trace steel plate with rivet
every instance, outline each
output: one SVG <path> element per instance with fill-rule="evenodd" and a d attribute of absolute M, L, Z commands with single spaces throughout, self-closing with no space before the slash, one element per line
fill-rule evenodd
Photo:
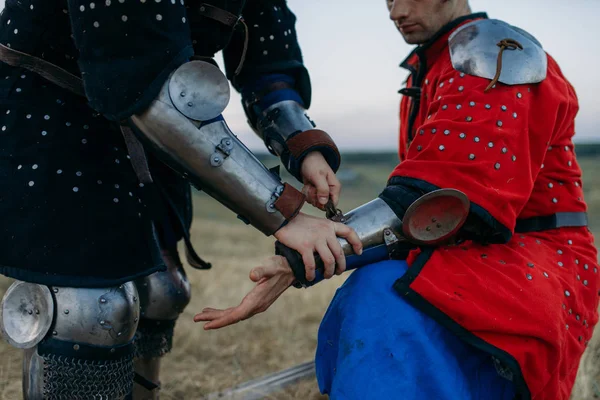
<path fill-rule="evenodd" d="M 174 105 L 182 114 L 191 119 L 199 121 L 206 121 L 218 117 L 225 109 L 230 99 L 230 88 L 228 80 L 219 68 L 209 63 L 202 61 L 192 61 L 182 65 L 176 70 L 171 77 L 169 83 L 169 95 Z"/>
<path fill-rule="evenodd" d="M 52 323 L 54 312 L 54 302 L 50 289 L 46 286 L 25 282 L 17 281 L 8 289 L 4 296 L 0 310 L 0 327 L 3 336 L 6 341 L 15 347 L 25 349 L 34 347 L 43 339 L 50 329 Z"/>

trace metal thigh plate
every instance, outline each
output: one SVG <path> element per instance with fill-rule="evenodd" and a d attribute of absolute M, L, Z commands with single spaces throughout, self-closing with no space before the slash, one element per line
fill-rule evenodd
<path fill-rule="evenodd" d="M 132 281 L 119 286 L 104 288 L 70 288 L 52 287 L 56 301 L 56 317 L 52 329 L 53 338 L 65 341 L 78 342 L 100 346 L 114 346 L 128 343 L 134 336 L 139 319 L 139 302 L 137 290 Z"/>
<path fill-rule="evenodd" d="M 168 86 L 169 93 L 172 103 L 182 114 L 191 119 L 199 121 L 207 121 L 217 117 L 224 111 L 230 100 L 230 89 L 228 80 L 218 67 L 203 61 L 192 61 L 182 65 L 171 75 Z"/>
<path fill-rule="evenodd" d="M 499 82 L 510 85 L 538 83 L 544 80 L 547 74 L 547 56 L 540 44 L 535 38 L 523 30 L 514 27 L 502 21 L 490 19 L 474 21 L 459 28 L 449 37 L 449 47 L 453 66 L 456 70 L 471 75 L 492 80 L 496 74 L 498 58 L 500 49 L 496 44 L 505 39 L 517 40 L 522 46 L 524 50 L 504 51 L 502 55 L 502 67 Z"/>
<path fill-rule="evenodd" d="M 167 265 L 167 270 L 156 272 L 150 275 L 135 281 L 140 298 L 141 315 L 143 318 L 157 320 L 175 320 L 188 304 L 191 297 L 191 288 L 182 266 L 178 265 L 172 258 L 163 256 Z"/>
<path fill-rule="evenodd" d="M 32 283 L 17 281 L 11 285 L 5 294 L 1 305 L 0 314 L 0 326 L 3 336 L 7 342 L 16 347 L 26 349 L 31 348 L 38 344 L 46 335 L 52 324 L 54 309 L 54 303 L 51 292 L 48 287 Z"/>

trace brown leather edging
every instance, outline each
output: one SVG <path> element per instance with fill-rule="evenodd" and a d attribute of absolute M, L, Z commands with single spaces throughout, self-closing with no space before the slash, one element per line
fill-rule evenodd
<path fill-rule="evenodd" d="M 298 160 L 306 151 L 313 147 L 321 146 L 322 147 L 327 147 L 334 151 L 338 158 L 341 158 L 337 146 L 328 134 L 324 131 L 317 129 L 314 129 L 302 132 L 293 137 L 286 142 L 291 155 Z"/>
<path fill-rule="evenodd" d="M 284 183 L 284 189 L 279 198 L 275 201 L 274 205 L 277 210 L 287 219 L 285 220 L 290 220 L 296 216 L 302 207 L 305 201 L 305 195 L 287 183 Z"/>

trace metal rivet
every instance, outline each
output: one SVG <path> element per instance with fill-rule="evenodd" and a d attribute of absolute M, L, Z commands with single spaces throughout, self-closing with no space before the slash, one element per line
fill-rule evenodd
<path fill-rule="evenodd" d="M 465 139 L 466 138 L 466 134 L 464 133 L 460 133 L 459 136 L 461 139 Z"/>
<path fill-rule="evenodd" d="M 558 251 L 557 249 L 557 253 L 561 255 L 563 254 L 563 251 L 559 249 Z"/>
<path fill-rule="evenodd" d="M 134 302 L 137 302 L 137 297 L 134 296 L 133 299 Z"/>
<path fill-rule="evenodd" d="M 566 327 L 567 331 L 569 329 L 569 325 L 567 323 Z"/>
<path fill-rule="evenodd" d="M 52 334 L 52 335 L 56 336 L 57 335 L 57 331 L 53 331 Z"/>
<path fill-rule="evenodd" d="M 491 109 L 491 105 L 490 104 L 486 104 L 485 107 L 487 109 Z"/>
<path fill-rule="evenodd" d="M 37 309 L 35 309 L 35 313 L 38 314 L 40 314 L 40 311 Z"/>
<path fill-rule="evenodd" d="M 532 268 L 535 266 L 533 265 L 535 264 L 531 263 L 526 264 L 528 265 L 528 267 Z"/>
<path fill-rule="evenodd" d="M 583 281 L 584 286 L 587 286 L 588 285 L 588 281 L 586 280 Z"/>
<path fill-rule="evenodd" d="M 558 266 L 563 267 L 564 264 L 563 263 L 559 261 L 558 264 Z"/>
<path fill-rule="evenodd" d="M 426 229 L 426 231 L 431 231 L 431 227 L 427 226 Z"/>
<path fill-rule="evenodd" d="M 102 319 L 99 323 L 101 324 L 99 325 L 104 325 L 105 323 L 104 319 L 103 321 Z"/>
<path fill-rule="evenodd" d="M 558 203 L 558 200 L 555 198 L 553 198 L 552 201 L 554 203 Z"/>
<path fill-rule="evenodd" d="M 501 121 L 497 121 L 497 125 L 498 127 L 502 127 L 503 126 L 503 122 Z"/>
<path fill-rule="evenodd" d="M 522 247 L 526 246 L 525 245 L 523 242 L 519 242 L 519 246 Z"/>
<path fill-rule="evenodd" d="M 136 317 L 134 320 L 134 322 L 138 322 L 138 318 Z"/>
<path fill-rule="evenodd" d="M 476 158 L 474 154 L 470 154 L 469 157 L 470 160 L 474 160 Z"/>
<path fill-rule="evenodd" d="M 489 142 L 488 145 L 489 148 L 493 148 L 494 146 L 493 142 Z"/>
<path fill-rule="evenodd" d="M 445 110 L 449 107 L 447 105 L 443 105 L 442 108 L 444 110 Z"/>
<path fill-rule="evenodd" d="M 115 348 L 111 348 L 110 351 L 112 353 L 114 353 L 116 349 Z"/>
<path fill-rule="evenodd" d="M 469 122 L 470 122 L 474 119 L 470 116 L 468 116 L 467 118 L 466 116 L 466 121 Z"/>
<path fill-rule="evenodd" d="M 449 135 L 450 134 L 450 130 L 445 130 L 444 133 L 444 135 Z"/>
<path fill-rule="evenodd" d="M 440 151 L 444 151 L 445 150 L 445 146 L 444 145 L 440 145 L 439 148 Z"/>
<path fill-rule="evenodd" d="M 122 332 L 118 332 L 117 335 L 119 338 L 122 334 Z"/>
<path fill-rule="evenodd" d="M 553 184 L 551 183 L 549 183 L 548 186 L 548 188 L 553 188 Z"/>
<path fill-rule="evenodd" d="M 498 170 L 499 170 L 501 166 L 500 163 L 496 163 L 494 166 L 495 169 Z"/>
<path fill-rule="evenodd" d="M 69 310 L 67 308 L 65 311 L 64 309 L 64 314 L 69 314 Z"/>
<path fill-rule="evenodd" d="M 464 86 L 459 86 L 458 90 L 462 92 L 464 90 Z"/>
<path fill-rule="evenodd" d="M 188 107 L 192 107 L 193 105 L 193 103 L 192 102 L 188 102 L 187 105 Z"/>
<path fill-rule="evenodd" d="M 588 270 L 589 267 L 588 264 L 585 264 L 584 266 L 584 270 Z"/>
<path fill-rule="evenodd" d="M 57 288 L 53 288 L 53 292 L 56 293 L 58 293 L 59 289 Z"/>
<path fill-rule="evenodd" d="M 503 150 L 501 150 L 503 154 L 506 154 L 507 152 L 507 148 L 505 147 L 503 148 L 501 149 Z"/>
<path fill-rule="evenodd" d="M 567 242 L 570 246 L 571 245 L 573 244 L 572 240 L 568 240 Z"/>
<path fill-rule="evenodd" d="M 532 280 L 532 275 L 531 274 L 527 274 L 526 276 L 528 280 Z"/>
<path fill-rule="evenodd" d="M 507 111 L 507 106 L 503 105 L 501 107 L 502 111 Z"/>
<path fill-rule="evenodd" d="M 456 107 L 457 110 L 460 110 L 462 107 L 459 103 Z"/>
<path fill-rule="evenodd" d="M 32 310 L 28 310 L 28 314 L 31 315 L 33 314 L 33 311 Z"/>
<path fill-rule="evenodd" d="M 181 92 L 180 95 L 181 97 L 185 97 L 186 95 L 186 93 L 185 92 Z"/>
<path fill-rule="evenodd" d="M 543 274 L 547 279 L 549 276 L 547 272 L 543 272 Z"/>
<path fill-rule="evenodd" d="M 421 151 L 422 150 L 422 146 L 420 145 L 417 146 L 417 151 Z"/>
<path fill-rule="evenodd" d="M 487 258 L 487 254 L 483 254 L 482 253 L 481 258 Z"/>
<path fill-rule="evenodd" d="M 564 292 L 566 297 L 570 297 L 570 292 L 567 290 Z"/>
<path fill-rule="evenodd" d="M 577 275 L 577 279 L 578 281 L 582 279 L 581 278 L 580 275 Z"/>
<path fill-rule="evenodd" d="M 436 127 L 435 129 L 434 127 L 431 131 L 432 134 L 435 134 L 437 131 Z"/>
<path fill-rule="evenodd" d="M 424 133 L 424 130 L 421 129 L 419 133 L 421 135 L 425 134 Z"/>
<path fill-rule="evenodd" d="M 517 114 L 515 111 L 513 114 L 513 118 L 517 119 L 515 118 L 517 118 Z"/>
<path fill-rule="evenodd" d="M 475 142 L 479 142 L 480 140 L 480 138 L 479 137 L 475 137 L 474 140 Z"/>
<path fill-rule="evenodd" d="M 576 319 L 579 321 L 580 320 L 580 316 L 578 315 L 576 315 Z"/>
<path fill-rule="evenodd" d="M 80 349 L 80 346 L 77 344 L 76 343 L 73 347 L 73 349 L 77 351 L 78 350 Z"/>
<path fill-rule="evenodd" d="M 578 266 L 579 263 L 579 260 L 577 259 L 576 258 L 575 262 Z"/>
<path fill-rule="evenodd" d="M 522 98 L 522 94 L 519 92 L 518 91 L 517 96 L 518 98 Z"/>
<path fill-rule="evenodd" d="M 514 154 L 511 158 L 514 163 L 516 161 L 516 157 Z"/>
<path fill-rule="evenodd" d="M 468 104 L 472 107 L 473 107 L 477 104 L 473 101 L 472 101 Z"/>

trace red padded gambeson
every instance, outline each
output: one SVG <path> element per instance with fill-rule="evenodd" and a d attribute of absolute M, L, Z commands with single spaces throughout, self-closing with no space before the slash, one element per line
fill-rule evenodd
<path fill-rule="evenodd" d="M 548 215 L 558 212 L 582 212 L 586 210 L 582 192 L 581 173 L 573 151 L 574 119 L 578 109 L 578 102 L 573 88 L 562 74 L 556 62 L 548 55 L 548 76 L 542 83 L 510 86 L 499 83 L 488 92 L 483 93 L 490 80 L 460 73 L 452 67 L 448 46 L 451 30 L 420 50 L 426 65 L 414 53 L 408 60 L 408 65 L 416 70 L 425 68 L 422 84 L 421 104 L 411 133 L 407 130 L 412 99 L 404 97 L 401 105 L 400 156 L 402 161 L 391 175 L 417 179 L 437 186 L 459 189 L 512 233 L 518 219 Z M 568 399 L 573 386 L 579 361 L 597 321 L 598 283 L 597 255 L 592 236 L 586 228 L 569 227 L 525 234 L 516 233 L 508 243 L 485 246 L 470 242 L 413 255 L 409 260 L 419 264 L 419 272 L 400 280 L 395 287 L 409 299 L 417 297 L 426 309 L 440 311 L 460 326 L 475 336 L 475 340 L 507 353 L 517 361 L 520 368 L 512 371 L 516 382 L 524 378 L 526 386 L 521 384 L 523 398 L 540 399 Z M 415 80 L 408 78 L 409 88 Z"/>

